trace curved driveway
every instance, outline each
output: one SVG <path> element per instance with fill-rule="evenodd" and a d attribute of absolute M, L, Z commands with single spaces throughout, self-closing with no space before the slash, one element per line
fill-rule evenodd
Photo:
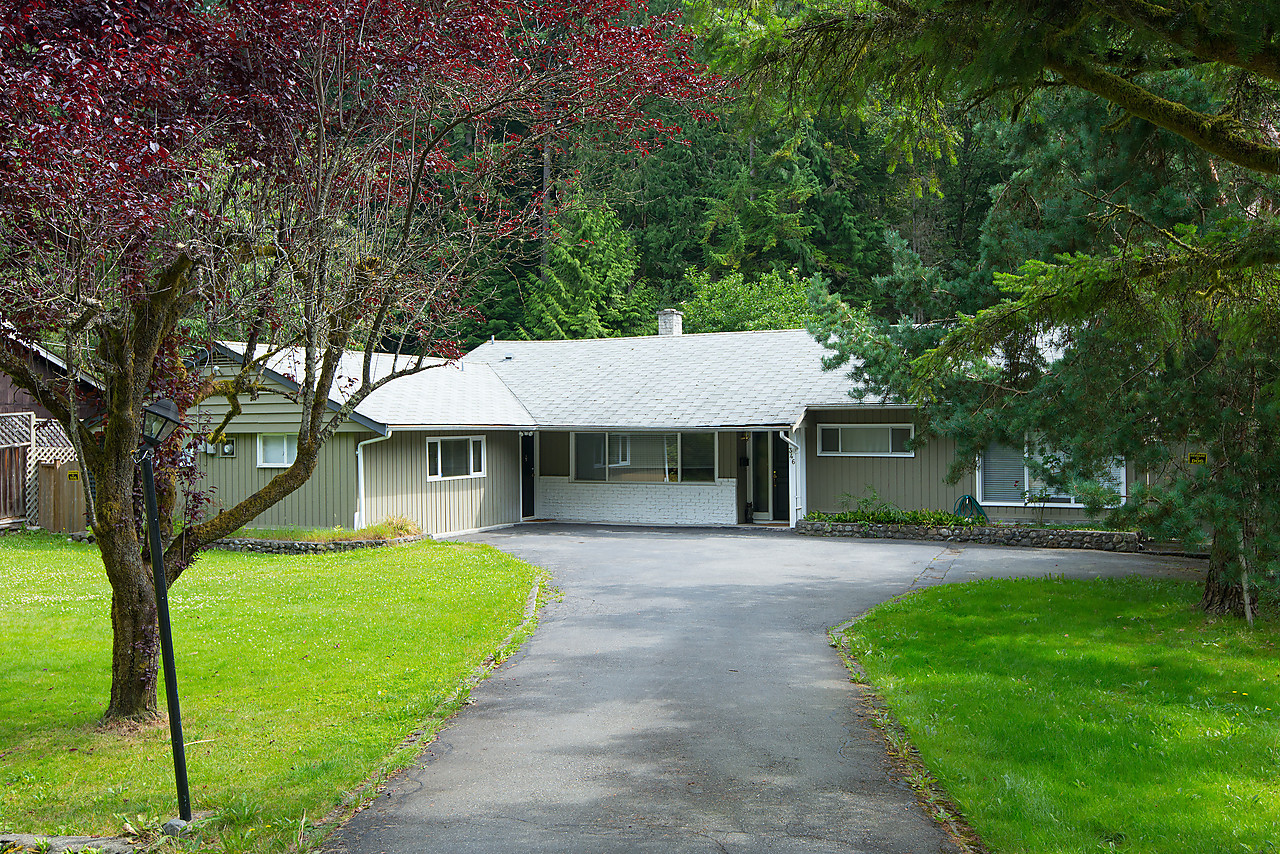
<path fill-rule="evenodd" d="M 331 838 L 327 847 L 351 854 L 557 852 L 755 852 L 917 854 L 956 850 L 917 805 L 910 788 L 891 770 L 878 732 L 863 718 L 855 687 L 827 641 L 826 629 L 916 585 L 1000 575 L 1119 575 L 1134 572 L 1182 572 L 1195 561 L 1084 551 L 1013 549 L 928 543 L 806 538 L 782 531 L 649 529 L 532 525 L 463 538 L 491 544 L 549 570 L 562 595 L 545 606 L 538 630 L 517 655 L 472 692 L 472 703 L 432 742 L 418 764 L 393 780 L 387 791 Z"/>

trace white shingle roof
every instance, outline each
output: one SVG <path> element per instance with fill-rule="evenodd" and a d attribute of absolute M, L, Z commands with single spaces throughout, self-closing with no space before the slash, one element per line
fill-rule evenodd
<path fill-rule="evenodd" d="M 356 414 L 389 427 L 476 427 L 483 426 L 531 428 L 535 425 L 527 410 L 487 365 L 450 362 L 440 359 L 428 359 L 428 369 L 392 381 L 372 393 L 356 407 Z M 344 403 L 363 369 L 363 355 L 357 352 L 343 354 L 331 397 L 333 405 Z M 267 360 L 267 368 L 293 382 L 304 373 L 303 350 L 290 347 Z M 371 361 L 370 374 L 375 381 L 397 368 L 403 369 L 413 364 L 414 358 L 377 352 Z M 243 355 L 244 344 L 237 342 L 223 342 L 228 349 Z"/>
<path fill-rule="evenodd" d="M 356 408 L 360 414 L 393 427 L 431 426 L 436 427 L 457 426 L 461 427 L 502 426 L 532 429 L 535 424 L 530 414 L 517 398 L 488 365 L 479 363 L 452 362 L 393 381 L 374 392 Z"/>
<path fill-rule="evenodd" d="M 772 426 L 790 426 L 799 420 L 807 406 L 856 405 L 849 395 L 850 381 L 843 371 L 823 372 L 820 359 L 828 352 L 804 330 L 787 330 L 559 341 L 497 341 L 484 344 L 464 357 L 465 363 L 490 366 L 542 427 L 676 428 Z"/>
<path fill-rule="evenodd" d="M 434 360 L 435 367 L 388 383 L 361 402 L 356 411 L 361 416 L 391 427 L 629 428 L 640 429 L 788 427 L 800 420 L 806 408 L 858 405 L 849 395 L 850 382 L 844 371 L 823 372 L 820 361 L 828 352 L 803 329 L 557 341 L 496 341 L 483 344 L 455 364 Z M 287 352 L 272 359 L 268 367 L 289 379 L 301 373 L 300 352 Z M 338 404 L 345 398 L 343 378 L 360 376 L 361 355 L 346 354 L 333 396 Z M 377 353 L 370 368 L 375 379 L 406 363 L 406 358 Z M 243 346 L 228 342 L 227 347 L 243 353 Z"/>

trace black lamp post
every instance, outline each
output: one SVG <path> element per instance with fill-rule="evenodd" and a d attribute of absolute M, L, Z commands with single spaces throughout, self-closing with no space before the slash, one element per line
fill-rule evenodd
<path fill-rule="evenodd" d="M 140 454 L 149 531 L 149 549 L 153 574 L 160 635 L 170 730 L 180 817 L 186 823 L 192 819 L 179 701 L 176 684 L 176 673 L 167 596 L 167 579 L 164 567 L 152 458 L 153 452 L 179 425 L 181 418 L 178 408 L 171 400 L 161 399 L 143 409 L 143 431 L 146 447 Z"/>

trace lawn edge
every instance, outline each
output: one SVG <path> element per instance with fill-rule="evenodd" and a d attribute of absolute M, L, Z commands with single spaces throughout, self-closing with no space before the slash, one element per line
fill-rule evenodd
<path fill-rule="evenodd" d="M 847 643 L 847 631 L 873 609 L 869 609 L 827 630 L 830 644 L 849 673 L 856 697 L 871 724 L 880 732 L 889 759 L 911 788 L 928 819 L 938 826 L 962 854 L 991 854 L 958 806 L 926 766 L 906 730 L 893 713 L 863 667 L 852 654 Z M 885 601 L 895 602 L 917 591 L 911 590 Z"/>
<path fill-rule="evenodd" d="M 470 692 L 523 646 L 536 629 L 540 612 L 547 599 L 549 574 L 538 566 L 531 589 L 526 598 L 522 620 L 488 656 L 457 684 L 454 690 L 420 721 L 414 730 L 389 751 L 382 764 L 361 783 L 343 795 L 339 804 L 322 818 L 312 823 L 308 848 L 320 847 L 327 838 L 346 824 L 354 815 L 367 807 L 384 791 L 393 776 L 413 764 L 436 738 L 463 706 L 468 705 Z"/>

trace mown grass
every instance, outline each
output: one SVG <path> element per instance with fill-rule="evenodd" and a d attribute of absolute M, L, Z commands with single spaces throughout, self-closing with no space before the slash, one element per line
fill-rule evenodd
<path fill-rule="evenodd" d="M 402 547 L 309 557 L 207 552 L 173 587 L 170 598 L 193 808 L 217 814 L 201 847 L 264 851 L 295 845 L 304 813 L 311 822 L 325 815 L 366 778 L 412 757 L 392 754 L 405 737 L 419 728 L 434 729 L 449 710 L 440 705 L 522 620 L 524 605 L 538 570 L 486 546 L 425 542 Z M 0 830 L 46 834 L 116 834 L 127 816 L 134 825 L 177 814 L 167 725 L 121 733 L 97 727 L 109 693 L 110 595 L 96 548 L 48 535 L 0 536 L 0 819 Z"/>
<path fill-rule="evenodd" d="M 1025 854 L 1113 851 L 1156 854 L 1251 854 L 1280 851 L 1280 628 L 1274 620 L 1251 631 L 1235 621 L 1211 621 L 1191 609 L 1201 590 L 1195 584 L 1132 578 L 1119 581 L 1001 580 L 937 586 L 876 608 L 845 633 L 849 649 L 907 731 L 921 758 L 992 851 Z"/>

